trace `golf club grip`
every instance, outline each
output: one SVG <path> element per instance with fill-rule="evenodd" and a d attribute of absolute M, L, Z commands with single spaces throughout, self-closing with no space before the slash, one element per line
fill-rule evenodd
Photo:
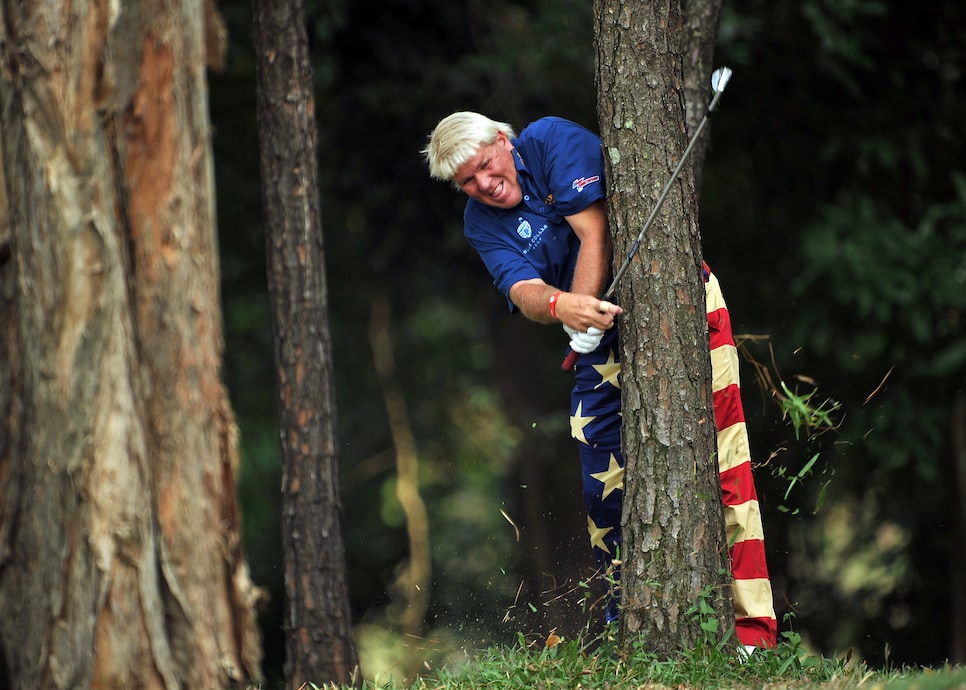
<path fill-rule="evenodd" d="M 574 371 L 579 354 L 570 348 L 567 355 L 561 365 L 562 371 Z M 599 299 L 609 301 L 613 299 L 617 282 L 617 277 L 613 282 L 606 292 Z M 629 254 L 626 263 L 629 263 L 632 254 Z M 635 251 L 640 242 L 635 243 Z"/>

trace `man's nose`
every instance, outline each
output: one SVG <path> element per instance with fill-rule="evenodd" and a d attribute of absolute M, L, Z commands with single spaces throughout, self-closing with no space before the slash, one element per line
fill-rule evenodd
<path fill-rule="evenodd" d="M 486 193 L 492 190 L 493 186 L 493 178 L 488 175 L 480 175 L 477 179 L 477 186 L 482 192 Z"/>

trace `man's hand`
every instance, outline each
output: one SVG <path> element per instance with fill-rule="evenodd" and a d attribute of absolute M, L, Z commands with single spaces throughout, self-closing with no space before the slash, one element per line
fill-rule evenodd
<path fill-rule="evenodd" d="M 583 333 L 564 324 L 563 328 L 567 334 L 571 337 L 570 344 L 571 350 L 582 354 L 586 354 L 596 350 L 599 346 L 603 336 L 604 331 L 594 327 L 588 328 L 587 332 Z"/>
<path fill-rule="evenodd" d="M 591 327 L 606 331 L 613 326 L 615 318 L 624 311 L 617 305 L 590 295 L 576 292 L 565 292 L 546 283 L 540 279 L 529 279 L 514 284 L 509 291 L 509 296 L 516 306 L 530 319 L 539 323 L 551 323 L 558 321 L 567 324 L 572 328 L 584 333 Z M 553 313 L 549 311 L 551 297 L 556 294 Z"/>
<path fill-rule="evenodd" d="M 559 295 L 556 307 L 556 315 L 560 321 L 577 331 L 585 333 L 591 328 L 603 331 L 613 327 L 616 318 L 624 311 L 621 307 L 610 302 L 589 295 L 567 292 Z"/>

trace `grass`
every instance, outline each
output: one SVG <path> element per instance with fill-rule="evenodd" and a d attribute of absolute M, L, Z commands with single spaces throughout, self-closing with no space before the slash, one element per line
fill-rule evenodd
<path fill-rule="evenodd" d="M 641 648 L 626 656 L 619 653 L 614 634 L 607 634 L 589 644 L 579 640 L 551 640 L 551 645 L 527 643 L 521 634 L 518 644 L 511 648 L 490 648 L 459 669 L 442 669 L 431 677 L 420 677 L 404 683 L 391 679 L 384 683 L 367 681 L 363 687 L 367 690 L 664 690 L 731 688 L 739 690 L 836 690 L 861 687 L 870 690 L 966 690 L 966 669 L 961 668 L 872 671 L 860 662 L 822 658 L 806 653 L 797 634 L 789 632 L 774 650 L 758 650 L 745 662 L 740 661 L 731 644 L 721 643 L 682 653 L 674 660 L 660 660 Z M 337 690 L 333 685 L 319 686 L 307 682 L 303 690 Z"/>

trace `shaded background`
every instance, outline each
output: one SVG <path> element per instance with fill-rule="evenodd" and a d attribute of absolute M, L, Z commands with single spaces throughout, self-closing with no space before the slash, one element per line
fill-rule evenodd
<path fill-rule="evenodd" d="M 955 464 L 966 430 L 966 155 L 964 83 L 966 8 L 962 3 L 862 0 L 736 0 L 724 6 L 715 63 L 736 71 L 711 127 L 700 209 L 705 257 L 721 280 L 738 334 L 748 334 L 742 352 L 789 387 L 839 406 L 837 431 L 799 438 L 747 361 L 742 380 L 781 630 L 796 629 L 812 649 L 829 656 L 850 650 L 873 664 L 938 664 L 966 649 L 953 617 L 962 584 L 965 537 L 957 523 L 966 492 Z M 566 419 L 571 377 L 559 370 L 565 335 L 512 317 L 460 230 L 463 200 L 446 185 L 429 180 L 419 153 L 432 126 L 455 109 L 475 109 L 518 126 L 549 113 L 567 117 L 596 130 L 592 3 L 585 0 L 336 0 L 306 3 L 315 69 L 322 203 L 334 348 L 350 593 L 365 672 L 402 674 L 456 661 L 482 647 L 551 632 L 571 636 L 594 626 L 596 601 L 579 584 L 592 567 L 579 495 L 578 462 Z M 259 179 L 250 2 L 221 0 L 231 39 L 226 70 L 210 77 L 227 341 L 226 376 L 242 432 L 244 461 L 240 488 L 252 578 L 272 596 L 262 615 L 267 675 L 279 678 L 284 649 L 279 610 L 283 597 L 279 527 L 280 475 Z M 395 457 L 383 391 L 368 338 L 371 328 L 389 329 L 396 367 L 391 383 L 404 396 L 407 428 L 415 440 L 433 557 L 432 588 L 424 632 L 417 636 L 400 634 L 396 579 L 409 551 L 403 511 L 395 497 Z M 793 482 L 816 454 L 810 473 Z"/>

